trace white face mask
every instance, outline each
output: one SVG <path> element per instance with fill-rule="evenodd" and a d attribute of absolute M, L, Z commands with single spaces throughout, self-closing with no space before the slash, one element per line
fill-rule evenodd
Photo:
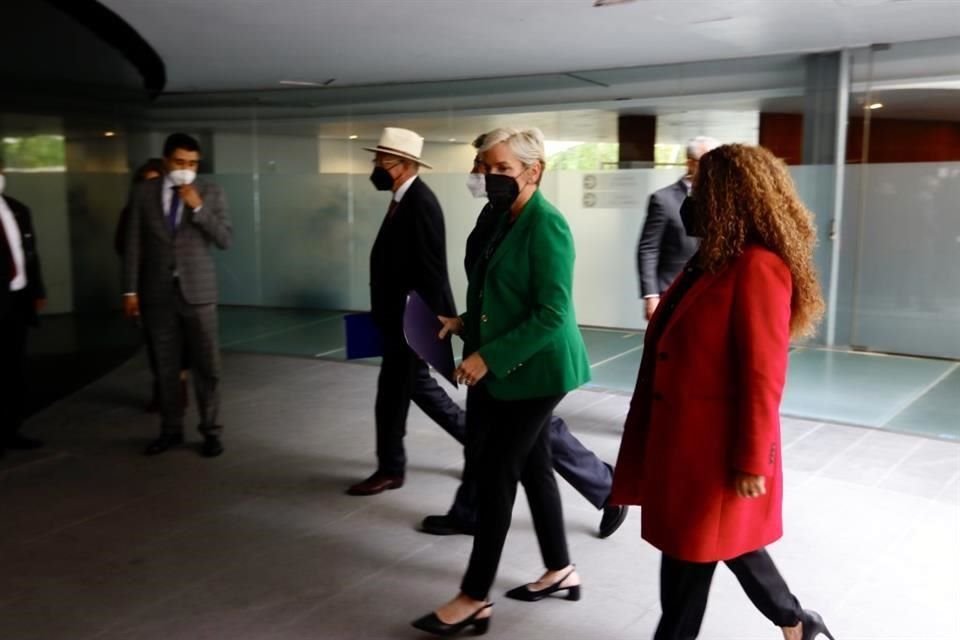
<path fill-rule="evenodd" d="M 0 174 L 0 195 L 2 195 L 5 187 L 5 177 L 1 172 Z"/>
<path fill-rule="evenodd" d="M 192 170 L 182 169 L 178 170 L 170 171 L 168 175 L 173 183 L 178 186 L 189 185 L 193 183 L 196 178 L 196 172 Z"/>
<path fill-rule="evenodd" d="M 466 185 L 473 197 L 478 198 L 487 198 L 485 179 L 485 175 L 481 173 L 472 173 L 467 176 Z"/>

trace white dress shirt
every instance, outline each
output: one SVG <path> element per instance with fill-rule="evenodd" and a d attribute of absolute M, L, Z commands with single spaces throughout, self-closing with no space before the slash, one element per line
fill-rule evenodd
<path fill-rule="evenodd" d="M 19 291 L 25 289 L 28 283 L 26 271 L 25 258 L 20 227 L 4 198 L 0 197 L 0 220 L 10 248 L 18 275 L 9 283 L 9 291 Z"/>
<path fill-rule="evenodd" d="M 394 194 L 393 200 L 398 203 L 400 203 L 405 194 L 408 190 L 413 182 L 419 175 L 415 174 L 401 185 Z"/>

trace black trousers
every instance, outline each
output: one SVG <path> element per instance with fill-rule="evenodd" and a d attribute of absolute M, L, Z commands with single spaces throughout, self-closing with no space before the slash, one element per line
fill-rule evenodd
<path fill-rule="evenodd" d="M 405 472 L 406 458 L 403 441 L 406 431 L 406 424 L 411 400 L 435 422 L 460 443 L 464 445 L 466 434 L 466 417 L 464 411 L 456 404 L 430 375 L 428 365 L 407 346 L 402 336 L 395 335 L 389 338 L 385 334 L 383 357 L 379 376 L 375 409 L 377 444 L 378 472 L 386 475 L 403 476 Z"/>
<path fill-rule="evenodd" d="M 4 448 L 2 441 L 17 435 L 25 418 L 26 408 L 26 351 L 29 326 L 31 320 L 33 299 L 24 291 L 9 293 L 3 307 L 0 311 L 0 449 Z"/>
<path fill-rule="evenodd" d="M 692 640 L 697 637 L 706 608 L 710 586 L 717 563 L 693 563 L 676 559 L 663 554 L 660 580 L 662 616 L 653 640 Z M 797 599 L 793 595 L 765 549 L 761 549 L 724 562 L 734 574 L 754 606 L 777 627 L 793 627 L 801 621 L 802 609 Z"/>
<path fill-rule="evenodd" d="M 565 534 L 561 501 L 552 466 L 550 442 L 547 426 L 552 412 L 563 396 L 506 401 L 494 399 L 482 384 L 471 389 L 468 403 L 467 422 L 479 421 L 487 435 L 487 444 L 483 448 L 476 467 L 478 492 L 478 518 L 471 557 L 461 584 L 461 591 L 470 597 L 479 600 L 485 600 L 495 578 L 506 537 L 511 523 L 518 482 L 524 485 L 543 561 L 548 570 L 558 570 L 570 564 Z M 477 427 L 467 429 L 477 433 Z"/>
<path fill-rule="evenodd" d="M 564 420 L 553 414 L 549 419 L 547 431 L 550 442 L 553 468 L 560 476 L 598 510 L 605 506 L 612 487 L 612 468 L 583 445 L 570 431 Z M 467 420 L 468 428 L 464 453 L 465 460 L 463 477 L 448 515 L 469 528 L 475 527 L 477 515 L 477 485 L 474 467 L 487 438 L 487 424 Z M 469 411 L 473 389 L 469 389 L 467 401 Z"/>

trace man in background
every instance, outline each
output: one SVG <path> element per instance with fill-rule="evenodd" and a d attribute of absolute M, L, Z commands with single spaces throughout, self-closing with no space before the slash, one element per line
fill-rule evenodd
<path fill-rule="evenodd" d="M 4 194 L 5 184 L 4 165 L 0 159 L 0 457 L 8 449 L 35 449 L 44 445 L 41 441 L 23 436 L 20 431 L 26 412 L 25 400 L 27 393 L 25 374 L 27 340 L 29 327 L 37 324 L 39 311 L 46 303 L 46 294 L 42 278 L 35 234 L 30 209 L 17 200 Z"/>
<path fill-rule="evenodd" d="M 180 371 L 185 353 L 191 367 L 200 419 L 199 429 L 204 439 L 200 452 L 206 457 L 219 456 L 224 450 L 221 440 L 222 426 L 218 424 L 220 365 L 217 310 L 217 281 L 211 246 L 228 249 L 232 240 L 232 228 L 223 191 L 218 185 L 204 181 L 195 183 L 201 149 L 195 138 L 177 132 L 167 138 L 163 151 L 164 177 L 138 184 L 131 197 L 124 253 L 124 311 L 129 318 L 141 315 L 156 358 L 161 416 L 161 434 L 145 450 L 145 455 L 158 455 L 184 442 L 184 411 L 180 391 Z"/>
<path fill-rule="evenodd" d="M 649 200 L 647 214 L 637 247 L 637 263 L 642 297 L 645 302 L 645 313 L 647 321 L 651 318 L 659 303 L 660 296 L 670 285 L 698 249 L 699 241 L 686 234 L 679 213 L 682 202 L 691 193 L 692 183 L 701 156 L 720 145 L 719 141 L 709 137 L 699 136 L 689 141 L 686 152 L 686 173 L 680 180 L 653 193 Z"/>

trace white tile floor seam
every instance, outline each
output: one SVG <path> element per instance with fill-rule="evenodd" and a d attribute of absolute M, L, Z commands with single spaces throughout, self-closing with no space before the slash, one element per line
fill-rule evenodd
<path fill-rule="evenodd" d="M 35 417 L 27 428 L 52 444 L 44 453 L 10 454 L 0 462 L 0 503 L 11 516 L 0 530 L 0 555 L 13 571 L 0 572 L 0 636 L 5 640 L 260 640 L 422 638 L 407 623 L 454 594 L 471 548 L 468 537 L 435 538 L 414 531 L 421 517 L 447 509 L 457 486 L 462 449 L 415 408 L 411 410 L 407 440 L 409 466 L 405 488 L 370 498 L 345 497 L 342 490 L 374 469 L 373 396 L 378 368 L 326 361 L 228 353 L 224 357 L 225 456 L 212 462 L 187 449 L 147 460 L 137 450 L 154 433 L 156 418 L 139 410 L 150 380 L 138 359 Z M 960 548 L 960 444 L 867 429 L 784 418 L 785 536 L 770 551 L 805 606 L 821 610 L 839 640 L 956 640 L 960 635 Z M 536 640 L 556 637 L 631 640 L 651 637 L 658 618 L 658 553 L 640 539 L 640 512 L 634 508 L 620 532 L 605 541 L 594 537 L 600 514 L 559 479 L 571 555 L 584 575 L 584 599 L 578 603 L 553 601 L 532 606 L 503 599 L 502 591 L 538 574 L 540 561 L 522 488 L 492 597 L 498 602 L 488 638 Z M 582 390 L 570 394 L 558 410 L 577 436 L 607 461 L 617 451 L 629 395 Z M 718 569 L 701 637 L 707 640 L 777 639 L 780 634 L 752 607 L 728 571 Z"/>

